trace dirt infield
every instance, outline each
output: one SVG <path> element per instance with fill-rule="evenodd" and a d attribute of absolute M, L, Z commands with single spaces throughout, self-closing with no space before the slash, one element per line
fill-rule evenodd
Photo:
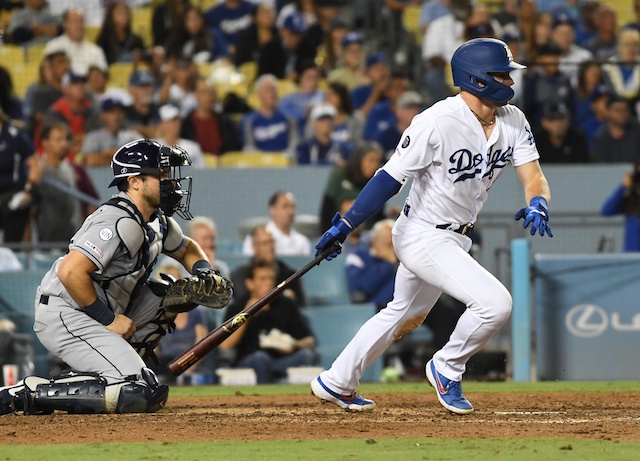
<path fill-rule="evenodd" d="M 112 442 L 243 440 L 314 439 L 356 438 L 365 439 L 388 438 L 511 438 L 534 437 L 581 438 L 640 442 L 640 392 L 610 393 L 599 392 L 563 393 L 480 393 L 467 395 L 476 407 L 476 412 L 466 416 L 453 415 L 441 407 L 432 393 L 367 395 L 377 401 L 378 408 L 367 414 L 347 413 L 329 404 L 321 405 L 313 396 L 273 396 L 245 395 L 239 390 L 235 396 L 210 398 L 171 398 L 166 408 L 156 414 L 130 415 L 70 415 L 63 413 L 44 416 L 0 416 L 0 444 L 30 444 Z"/>

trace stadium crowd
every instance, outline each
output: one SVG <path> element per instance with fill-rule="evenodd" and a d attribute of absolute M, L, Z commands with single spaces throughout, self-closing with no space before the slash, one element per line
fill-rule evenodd
<path fill-rule="evenodd" d="M 640 1 L 634 1 L 635 21 L 621 25 L 616 11 L 605 2 L 573 0 L 504 0 L 500 3 L 465 0 L 293 0 L 192 0 L 62 1 L 27 0 L 0 2 L 2 37 L 0 69 L 0 215 L 6 243 L 24 240 L 30 216 L 47 213 L 46 207 L 66 203 L 49 199 L 54 182 L 96 198 L 85 169 L 108 164 L 116 147 L 143 136 L 186 147 L 196 168 L 233 164 L 233 157 L 243 152 L 277 157 L 283 164 L 307 164 L 345 169 L 364 142 L 379 144 L 383 163 L 393 152 L 402 132 L 415 114 L 441 98 L 454 94 L 449 69 L 451 54 L 465 39 L 496 36 L 509 44 L 515 59 L 528 64 L 528 69 L 516 75 L 516 95 L 512 103 L 521 106 L 530 120 L 543 163 L 633 162 L 640 156 L 640 131 L 638 103 L 640 95 Z M 75 222 L 93 208 L 69 203 L 60 212 L 67 222 Z M 66 152 L 66 159 L 50 160 L 59 150 Z"/>

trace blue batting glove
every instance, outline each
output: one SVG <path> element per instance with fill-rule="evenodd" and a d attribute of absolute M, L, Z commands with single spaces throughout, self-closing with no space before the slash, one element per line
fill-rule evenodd
<path fill-rule="evenodd" d="M 550 237 L 554 237 L 548 224 L 548 212 L 546 199 L 540 196 L 538 196 L 531 199 L 529 207 L 520 209 L 515 216 L 515 221 L 524 218 L 523 227 L 526 228 L 532 223 L 530 230 L 531 235 L 535 235 L 537 231 L 542 237 L 546 232 Z"/>
<path fill-rule="evenodd" d="M 334 225 L 323 234 L 315 247 L 317 251 L 315 255 L 316 256 L 324 249 L 330 246 L 333 242 L 337 241 L 341 244 L 344 242 L 349 233 L 353 230 L 341 217 L 339 213 L 336 213 L 331 222 Z M 324 258 L 327 260 L 331 260 L 335 258 L 340 254 L 341 249 L 339 248 Z"/>

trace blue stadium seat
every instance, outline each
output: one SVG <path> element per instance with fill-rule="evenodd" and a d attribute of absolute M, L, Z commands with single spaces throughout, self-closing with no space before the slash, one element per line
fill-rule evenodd
<path fill-rule="evenodd" d="M 334 360 L 357 332 L 362 325 L 377 312 L 375 305 L 371 304 L 338 304 L 340 305 L 304 307 L 301 311 L 309 321 L 310 326 L 317 341 L 317 351 L 320 357 L 319 365 L 328 370 Z M 361 381 L 374 382 L 379 381 L 381 372 L 383 368 L 383 362 L 381 358 L 367 368 Z"/>
<path fill-rule="evenodd" d="M 344 266 L 344 258 L 339 258 L 332 261 L 324 261 L 318 266 L 310 270 L 303 278 L 304 287 L 307 297 L 307 303 L 310 305 L 333 305 L 350 303 L 346 277 Z"/>

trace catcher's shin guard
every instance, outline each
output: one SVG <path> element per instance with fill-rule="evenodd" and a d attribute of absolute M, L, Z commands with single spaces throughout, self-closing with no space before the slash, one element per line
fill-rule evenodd
<path fill-rule="evenodd" d="M 60 377 L 48 379 L 28 376 L 21 384 L 0 390 L 0 414 L 23 412 L 25 414 L 51 414 L 55 409 L 75 414 L 118 413 L 133 413 L 156 412 L 164 406 L 168 398 L 169 386 L 160 384 L 154 372 L 147 368 L 142 368 L 141 375 L 144 382 L 137 381 L 141 377 L 135 375 L 128 377 L 122 382 L 108 384 L 104 378 L 92 373 L 78 374 L 71 372 Z"/>

